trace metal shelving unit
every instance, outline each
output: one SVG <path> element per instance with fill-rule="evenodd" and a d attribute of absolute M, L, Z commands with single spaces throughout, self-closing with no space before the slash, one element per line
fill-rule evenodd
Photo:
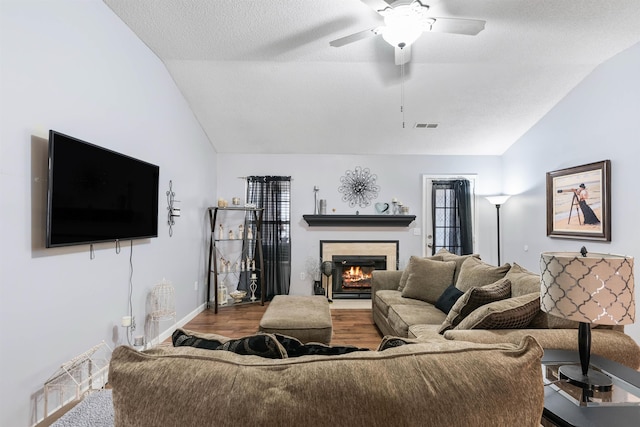
<path fill-rule="evenodd" d="M 211 293 L 213 284 L 213 302 L 215 314 L 219 308 L 242 304 L 260 303 L 264 306 L 264 295 L 263 252 L 261 234 L 263 208 L 231 206 L 233 207 L 209 207 L 208 211 L 210 222 L 210 243 L 208 251 L 207 270 L 207 308 L 211 307 L 212 297 Z M 251 291 L 240 301 L 230 300 L 220 301 L 219 291 L 221 287 L 231 283 L 237 287 L 243 285 L 248 289 L 254 273 L 257 287 L 260 291 L 260 297 L 251 301 Z M 234 218 L 233 212 L 243 213 L 241 219 L 237 214 Z M 234 227 L 230 224 L 239 224 Z"/>

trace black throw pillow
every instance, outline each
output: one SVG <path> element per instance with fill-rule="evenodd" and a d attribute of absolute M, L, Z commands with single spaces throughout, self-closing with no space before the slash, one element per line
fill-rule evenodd
<path fill-rule="evenodd" d="M 188 346 L 212 350 L 216 350 L 223 344 L 219 341 L 201 338 L 186 334 L 182 329 L 176 329 L 172 335 L 172 341 L 174 347 L 183 346 Z"/>
<path fill-rule="evenodd" d="M 416 343 L 406 338 L 397 337 L 393 336 L 384 336 L 377 350 L 378 351 L 383 351 L 390 348 L 393 348 Z"/>
<path fill-rule="evenodd" d="M 214 350 L 224 350 L 243 355 L 254 355 L 266 358 L 277 359 L 282 359 L 288 357 L 273 335 L 267 334 L 258 334 L 237 339 L 231 339 L 223 343 L 217 340 L 202 338 L 186 334 L 183 330 L 177 329 L 172 335 L 172 339 L 174 347 L 183 346 L 188 346 L 205 349 Z"/>
<path fill-rule="evenodd" d="M 212 350 L 226 350 L 242 355 L 255 355 L 267 358 L 278 359 L 308 355 L 339 355 L 357 351 L 370 351 L 369 349 L 352 346 L 330 346 L 319 343 L 310 343 L 304 344 L 296 338 L 279 334 L 259 334 L 238 339 L 230 339 L 223 343 L 217 340 L 203 338 L 187 334 L 182 329 L 177 329 L 172 335 L 173 347 L 186 346 Z"/>
<path fill-rule="evenodd" d="M 445 290 L 438 299 L 435 304 L 435 307 L 439 309 L 446 314 L 448 314 L 455 303 L 464 293 L 453 285 L 451 285 L 445 289 Z"/>
<path fill-rule="evenodd" d="M 279 342 L 285 349 L 288 357 L 297 357 L 307 355 L 338 355 L 345 354 L 357 351 L 370 351 L 366 348 L 360 348 L 353 346 L 330 346 L 319 343 L 310 343 L 304 344 L 296 338 L 275 333 L 274 335 Z"/>

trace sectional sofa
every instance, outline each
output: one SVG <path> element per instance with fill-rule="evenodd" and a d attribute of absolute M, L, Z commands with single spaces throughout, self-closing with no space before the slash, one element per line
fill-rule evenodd
<path fill-rule="evenodd" d="M 115 348 L 110 363 L 109 381 L 112 387 L 116 427 L 127 426 L 145 427 L 158 426 L 327 426 L 414 426 L 539 427 L 543 409 L 544 395 L 541 366 L 542 349 L 534 339 L 527 337 L 517 344 L 481 344 L 463 341 L 385 339 L 378 351 L 355 351 L 344 354 L 328 355 L 334 349 L 318 344 L 309 344 L 315 351 L 325 348 L 325 355 L 296 355 L 302 347 L 289 345 L 286 352 L 271 333 L 232 340 L 211 334 L 193 334 L 173 340 L 179 347 L 160 347 L 142 352 L 126 346 Z"/>
<path fill-rule="evenodd" d="M 516 343 L 526 336 L 534 337 L 543 348 L 573 350 L 578 348 L 578 323 L 553 316 L 540 310 L 540 277 L 515 263 L 498 266 L 493 266 L 483 262 L 477 255 L 457 256 L 444 250 L 429 258 L 412 257 L 404 271 L 374 271 L 372 283 L 372 311 L 374 322 L 384 335 L 434 340 L 451 340 L 481 343 Z M 592 329 L 592 343 L 591 352 L 635 369 L 640 368 L 640 348 L 632 338 L 625 334 L 622 326 L 608 326 L 600 325 Z"/>

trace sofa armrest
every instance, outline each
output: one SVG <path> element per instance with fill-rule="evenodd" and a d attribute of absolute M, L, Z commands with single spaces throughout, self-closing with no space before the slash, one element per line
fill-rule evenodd
<path fill-rule="evenodd" d="M 380 290 L 397 290 L 399 286 L 400 281 L 403 271 L 401 270 L 374 270 L 372 274 L 371 287 L 371 297 L 372 303 L 375 298 L 375 293 Z"/>
<path fill-rule="evenodd" d="M 371 282 L 372 291 L 383 290 L 397 290 L 398 288 L 403 271 L 401 270 L 374 270 L 372 274 L 372 284 Z"/>
<path fill-rule="evenodd" d="M 444 337 L 451 340 L 458 340 L 489 344 L 505 342 L 510 343 L 518 343 L 525 336 L 533 336 L 544 349 L 578 350 L 578 331 L 574 329 L 506 329 L 484 330 L 480 329 L 468 330 L 453 330 L 445 331 Z M 591 352 L 629 367 L 636 370 L 640 368 L 640 348 L 632 338 L 626 334 L 615 330 L 601 329 L 592 329 L 592 341 Z"/>

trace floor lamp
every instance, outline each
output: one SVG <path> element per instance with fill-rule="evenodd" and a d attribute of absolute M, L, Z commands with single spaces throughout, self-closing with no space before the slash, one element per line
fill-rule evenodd
<path fill-rule="evenodd" d="M 499 195 L 495 196 L 487 196 L 486 199 L 492 204 L 496 205 L 497 221 L 497 249 L 498 261 L 497 263 L 499 267 L 501 265 L 500 250 L 500 206 L 506 202 L 510 197 L 509 195 Z"/>

